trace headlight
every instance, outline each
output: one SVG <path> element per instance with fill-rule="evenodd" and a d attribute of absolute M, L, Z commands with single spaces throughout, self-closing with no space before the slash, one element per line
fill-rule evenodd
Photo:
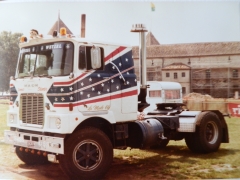
<path fill-rule="evenodd" d="M 61 119 L 57 118 L 55 121 L 55 124 L 58 129 L 60 129 L 61 125 Z"/>

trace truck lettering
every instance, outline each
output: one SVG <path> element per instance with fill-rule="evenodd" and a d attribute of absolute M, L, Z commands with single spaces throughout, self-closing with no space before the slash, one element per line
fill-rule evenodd
<path fill-rule="evenodd" d="M 48 45 L 47 44 L 46 49 L 61 49 L 62 47 L 62 45 L 60 44 L 56 44 L 52 45 Z"/>
<path fill-rule="evenodd" d="M 38 91 L 47 91 L 47 88 L 38 87 Z"/>
<path fill-rule="evenodd" d="M 29 88 L 39 87 L 38 86 L 38 84 L 25 84 L 24 87 Z"/>

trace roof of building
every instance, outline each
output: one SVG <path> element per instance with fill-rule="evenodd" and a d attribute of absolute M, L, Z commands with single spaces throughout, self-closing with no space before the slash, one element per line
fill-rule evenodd
<path fill-rule="evenodd" d="M 53 26 L 48 33 L 48 35 L 52 35 L 53 33 L 53 31 L 57 30 L 59 32 L 61 27 L 65 27 L 67 31 L 67 34 L 73 34 L 71 31 L 59 17 L 59 20 L 56 21 Z M 58 25 L 59 22 L 59 27 Z"/>
<path fill-rule="evenodd" d="M 146 39 L 146 45 L 149 46 L 156 45 L 160 45 L 160 44 L 155 37 L 150 31 L 148 34 L 147 32 Z"/>
<path fill-rule="evenodd" d="M 173 63 L 171 64 L 166 66 L 161 69 L 164 70 L 174 70 L 172 69 L 177 70 L 175 69 L 182 70 L 189 70 L 190 68 L 191 67 L 187 65 L 182 63 Z"/>
<path fill-rule="evenodd" d="M 177 44 L 168 44 L 162 45 L 164 44 L 156 45 L 151 45 L 146 47 L 146 50 L 147 58 L 154 58 L 175 57 L 189 57 L 208 56 L 225 55 L 229 55 L 240 54 L 240 42 L 209 42 L 207 43 L 197 43 Z M 133 58 L 138 58 L 139 54 L 138 52 L 139 50 L 138 46 L 133 46 L 132 51 L 133 49 Z"/>

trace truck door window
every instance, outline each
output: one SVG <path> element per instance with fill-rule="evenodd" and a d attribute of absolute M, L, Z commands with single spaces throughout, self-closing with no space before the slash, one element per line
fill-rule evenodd
<path fill-rule="evenodd" d="M 79 51 L 79 69 L 86 69 L 86 51 L 85 48 L 86 50 L 85 46 L 80 46 Z"/>
<path fill-rule="evenodd" d="M 80 46 L 79 49 L 79 69 L 84 69 L 89 70 L 94 69 L 99 70 L 103 70 L 104 66 L 104 59 L 103 48 L 95 46 Z"/>

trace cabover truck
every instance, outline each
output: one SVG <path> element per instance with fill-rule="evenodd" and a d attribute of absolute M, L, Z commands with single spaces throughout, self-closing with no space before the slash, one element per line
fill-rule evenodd
<path fill-rule="evenodd" d="M 143 24 L 135 24 L 130 31 L 139 33 L 140 90 L 138 90 L 136 74 L 134 72 L 134 62 L 132 58 L 132 47 L 91 41 L 67 34 L 66 29 L 62 28 L 59 33 L 55 31 L 52 37 L 44 37 L 35 32 L 29 40 L 25 37 L 21 37 L 20 49 L 16 73 L 10 80 L 10 105 L 7 114 L 7 124 L 10 129 L 4 132 L 5 142 L 13 145 L 17 156 L 27 164 L 44 164 L 50 161 L 59 162 L 62 169 L 71 179 L 101 179 L 110 167 L 113 159 L 113 149 L 126 149 L 127 147 L 143 149 L 151 147 L 164 147 L 171 140 L 185 140 L 188 147 L 191 151 L 201 153 L 210 153 L 218 150 L 221 143 L 228 143 L 229 141 L 227 125 L 223 116 L 218 110 L 198 111 L 188 111 L 183 109 L 181 103 L 166 103 L 162 102 L 156 103 L 154 108 L 144 116 L 140 116 L 150 104 L 146 101 L 148 85 L 146 79 L 146 56 L 145 35 L 146 29 Z"/>

